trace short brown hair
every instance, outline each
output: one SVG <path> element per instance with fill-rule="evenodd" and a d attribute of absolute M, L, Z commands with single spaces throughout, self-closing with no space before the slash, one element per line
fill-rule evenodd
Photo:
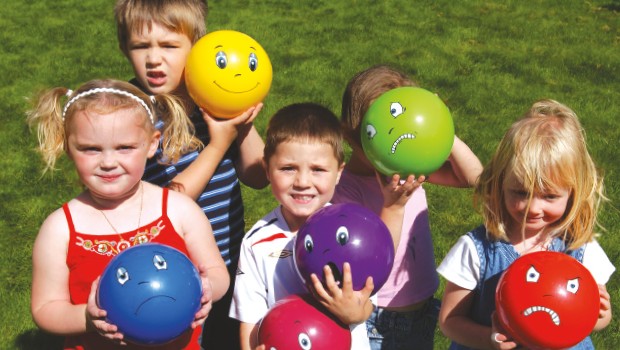
<path fill-rule="evenodd" d="M 393 68 L 386 65 L 376 65 L 358 73 L 350 80 L 346 87 L 342 100 L 341 123 L 343 129 L 349 141 L 353 140 L 361 145 L 360 127 L 363 118 L 366 112 L 374 100 L 384 93 L 395 88 L 406 86 L 416 86 L 416 83 L 409 78 L 403 73 Z"/>
<path fill-rule="evenodd" d="M 206 34 L 206 19 L 208 11 L 207 0 L 118 0 L 114 9 L 119 46 L 122 52 L 127 56 L 128 52 L 127 42 L 132 32 L 141 32 L 146 24 L 149 30 L 152 28 L 152 23 L 154 22 L 176 33 L 181 33 L 187 36 L 193 44 L 199 39 Z"/>
<path fill-rule="evenodd" d="M 314 103 L 297 103 L 285 107 L 276 112 L 274 116 L 270 119 L 266 135 L 264 154 L 264 159 L 266 164 L 276 151 L 277 146 L 282 143 L 294 140 L 307 141 L 313 141 L 328 144 L 332 147 L 334 155 L 340 165 L 344 163 L 344 157 L 343 138 L 338 119 L 335 114 L 325 107 Z"/>

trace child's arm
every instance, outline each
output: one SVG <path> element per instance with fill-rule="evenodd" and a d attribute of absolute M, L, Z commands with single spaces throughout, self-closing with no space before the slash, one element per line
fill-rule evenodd
<path fill-rule="evenodd" d="M 325 277 L 327 290 L 326 291 L 321 282 L 315 274 L 311 274 L 311 285 L 309 288 L 315 298 L 342 322 L 348 325 L 357 324 L 366 321 L 370 316 L 374 307 L 370 300 L 370 296 L 374 288 L 372 277 L 369 276 L 363 289 L 359 291 L 354 291 L 352 281 L 351 268 L 349 263 L 344 263 L 343 268 L 343 276 L 342 289 L 337 285 L 330 267 L 326 265 L 323 270 Z"/>
<path fill-rule="evenodd" d="M 203 287 L 207 282 L 212 298 L 208 303 L 215 302 L 222 298 L 229 286 L 230 280 L 227 270 L 216 243 L 210 223 L 201 208 L 187 196 L 173 191 L 169 192 L 168 214 L 176 230 L 183 236 L 189 257 L 192 261 L 200 270 Z"/>
<path fill-rule="evenodd" d="M 473 187 L 482 171 L 483 167 L 479 159 L 465 143 L 455 135 L 453 146 L 450 154 L 448 160 L 444 163 L 440 169 L 429 175 L 427 181 L 434 184 L 453 187 Z"/>
<path fill-rule="evenodd" d="M 175 177 L 171 183 L 170 188 L 186 194 L 196 201 L 211 179 L 220 162 L 232 143 L 238 135 L 237 125 L 244 124 L 248 119 L 253 120 L 260 110 L 260 107 L 252 107 L 239 116 L 231 119 L 217 119 L 210 116 L 203 111 L 203 117 L 209 128 L 210 141 L 200 153 L 196 159 L 182 172 Z"/>
<path fill-rule="evenodd" d="M 256 324 L 241 322 L 240 325 L 240 340 L 241 350 L 250 350 L 255 349 L 258 345 L 258 340 L 257 336 L 258 328 Z"/>
<path fill-rule="evenodd" d="M 31 303 L 31 310 L 34 322 L 44 331 L 58 335 L 68 335 L 84 333 L 95 330 L 111 339 L 122 339 L 122 334 L 116 333 L 117 327 L 104 321 L 106 313 L 97 307 L 94 301 L 94 296 L 96 292 L 96 281 L 93 285 L 88 304 L 75 305 L 71 303 L 69 288 L 69 272 L 66 262 L 66 253 L 68 249 L 69 231 L 63 211 L 59 209 L 50 215 L 43 224 L 35 241 L 33 249 L 33 269 Z"/>
<path fill-rule="evenodd" d="M 397 174 L 393 175 L 391 181 L 386 184 L 383 180 L 383 176 L 376 171 L 376 176 L 382 191 L 384 200 L 382 209 L 379 216 L 388 228 L 391 234 L 394 246 L 394 250 L 397 250 L 400 240 L 405 209 L 405 205 L 413 193 L 415 189 L 421 185 L 425 178 L 422 176 L 416 180 L 414 175 L 409 175 L 403 183 L 400 182 L 400 176 Z"/>
<path fill-rule="evenodd" d="M 256 107 L 255 113 L 243 123 L 238 126 L 238 130 L 237 143 L 239 147 L 239 158 L 235 165 L 240 180 L 246 185 L 255 189 L 261 189 L 267 186 L 268 182 L 262 163 L 264 151 L 264 143 L 253 123 L 254 120 L 262 108 L 263 104 L 259 103 Z"/>
<path fill-rule="evenodd" d="M 599 331 L 603 329 L 608 326 L 612 318 L 612 314 L 610 296 L 606 289 L 606 285 L 599 284 L 600 306 L 599 317 L 596 324 L 595 323 L 594 331 Z"/>
<path fill-rule="evenodd" d="M 448 281 L 446 284 L 438 320 L 440 329 L 445 336 L 458 343 L 465 346 L 478 349 L 510 349 L 515 348 L 517 344 L 510 341 L 508 336 L 500 333 L 492 328 L 474 322 L 469 316 L 469 312 L 472 305 L 473 292 Z M 491 339 L 494 333 L 498 333 L 498 339 L 502 342 L 497 342 Z"/>

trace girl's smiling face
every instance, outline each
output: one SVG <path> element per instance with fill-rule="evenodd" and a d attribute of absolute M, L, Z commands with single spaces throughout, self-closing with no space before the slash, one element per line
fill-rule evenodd
<path fill-rule="evenodd" d="M 67 146 L 67 153 L 73 161 L 80 179 L 89 190 L 92 196 L 103 199 L 114 199 L 123 198 L 132 194 L 137 189 L 144 171 L 147 158 L 153 156 L 157 148 L 160 132 L 148 132 L 144 125 L 145 115 L 136 115 L 141 107 L 134 109 L 123 109 L 107 114 L 88 113 L 84 111 L 79 112 L 72 118 L 68 127 Z"/>
<path fill-rule="evenodd" d="M 507 176 L 503 183 L 504 203 L 506 210 L 510 216 L 507 231 L 509 236 L 519 234 L 523 231 L 527 239 L 541 232 L 549 232 L 549 228 L 553 227 L 555 223 L 562 219 L 567 210 L 568 203 L 570 198 L 570 190 L 566 188 L 556 188 L 537 191 L 531 195 L 530 192 L 514 174 Z"/>
<path fill-rule="evenodd" d="M 282 206 L 282 212 L 292 232 L 296 232 L 299 227 L 313 213 L 324 206 L 332 197 L 344 166 L 339 163 L 330 144 L 309 141 L 311 142 L 288 141 L 278 145 L 275 152 L 266 163 L 267 176 L 271 184 L 271 189 L 274 196 Z"/>

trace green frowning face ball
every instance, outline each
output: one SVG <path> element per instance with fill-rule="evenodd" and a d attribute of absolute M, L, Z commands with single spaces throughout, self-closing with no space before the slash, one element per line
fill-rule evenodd
<path fill-rule="evenodd" d="M 399 87 L 386 92 L 378 97 L 371 105 L 364 117 L 361 126 L 361 137 L 363 149 L 368 159 L 379 172 L 385 175 L 399 174 L 403 178 L 412 174 L 416 176 L 428 175 L 440 168 L 449 156 L 454 140 L 454 127 L 451 115 L 447 107 L 438 96 L 422 88 L 410 87 Z"/>

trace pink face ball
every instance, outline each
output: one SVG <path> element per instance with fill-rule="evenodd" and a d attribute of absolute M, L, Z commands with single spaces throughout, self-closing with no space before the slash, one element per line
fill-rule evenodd
<path fill-rule="evenodd" d="M 325 310 L 309 295 L 290 295 L 275 304 L 260 322 L 258 333 L 259 343 L 264 344 L 267 350 L 303 350 L 316 349 L 347 350 L 351 349 L 351 333 L 348 327 L 340 322 Z"/>

